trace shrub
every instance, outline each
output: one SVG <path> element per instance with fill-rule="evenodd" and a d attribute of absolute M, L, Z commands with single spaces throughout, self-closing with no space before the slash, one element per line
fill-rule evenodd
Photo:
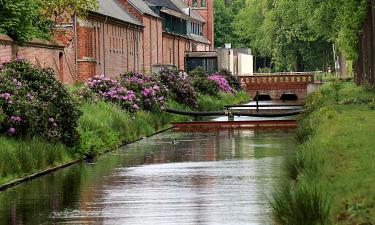
<path fill-rule="evenodd" d="M 225 77 L 229 84 L 232 88 L 233 89 L 237 91 L 241 91 L 242 89 L 242 87 L 239 78 L 233 75 L 229 70 L 225 69 L 221 69 L 219 72 L 220 75 L 224 77 Z"/>
<path fill-rule="evenodd" d="M 214 80 L 207 79 L 207 77 L 196 77 L 193 81 L 193 85 L 196 91 L 200 92 L 200 93 L 209 95 L 213 96 L 217 96 L 219 94 L 220 90 L 218 83 Z"/>
<path fill-rule="evenodd" d="M 121 84 L 125 87 L 135 92 L 138 99 L 140 99 L 140 104 L 143 110 L 150 111 L 159 111 L 164 108 L 168 89 L 158 81 L 156 77 L 153 77 L 138 73 L 129 72 L 129 73 L 121 75 Z"/>
<path fill-rule="evenodd" d="M 194 79 L 199 78 L 203 78 L 203 77 L 207 78 L 207 75 L 203 67 L 198 67 L 193 70 L 189 72 L 189 76 Z"/>
<path fill-rule="evenodd" d="M 179 76 L 178 72 L 176 71 L 170 70 L 166 68 L 162 68 L 159 74 L 159 78 L 163 85 L 164 84 L 169 89 L 172 99 L 179 103 L 184 104 L 194 109 L 197 108 L 197 94 L 194 89 L 192 85 L 192 82 L 190 78 L 186 76 Z"/>
<path fill-rule="evenodd" d="M 89 85 L 81 84 L 77 84 L 73 86 L 69 86 L 68 89 L 72 97 L 78 102 L 82 105 L 83 103 L 88 102 L 95 103 L 99 101 L 100 97 L 98 94 L 93 92 L 88 86 Z"/>
<path fill-rule="evenodd" d="M 32 137 L 36 136 L 51 141 L 59 141 L 68 146 L 78 145 L 79 137 L 76 127 L 78 126 L 78 120 L 81 114 L 76 103 L 60 82 L 55 79 L 55 72 L 51 69 L 39 69 L 22 59 L 18 59 L 4 64 L 0 67 L 0 105 L 4 119 L 0 124 L 0 132 L 13 136 L 19 137 L 24 136 Z"/>
<path fill-rule="evenodd" d="M 90 89 L 95 93 L 99 94 L 100 97 L 105 100 L 114 103 L 118 105 L 122 108 L 129 111 L 129 112 L 133 112 L 137 111 L 140 107 L 139 108 L 139 103 L 140 99 L 137 99 L 135 92 L 131 90 L 129 90 L 122 86 L 120 82 L 115 79 L 112 79 L 103 75 L 99 75 L 101 76 L 96 76 L 90 79 L 87 84 Z"/>
<path fill-rule="evenodd" d="M 208 79 L 214 81 L 218 84 L 220 90 L 224 92 L 232 92 L 234 91 L 224 76 L 220 76 L 222 75 L 216 73 L 209 76 Z"/>

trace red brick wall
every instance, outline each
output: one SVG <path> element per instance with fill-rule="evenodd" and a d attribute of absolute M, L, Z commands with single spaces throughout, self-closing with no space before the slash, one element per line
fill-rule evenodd
<path fill-rule="evenodd" d="M 179 70 L 184 70 L 184 54 L 186 50 L 190 51 L 190 40 L 187 39 L 182 37 L 172 35 L 165 33 L 163 33 L 163 64 L 171 64 L 176 65 Z"/>
<path fill-rule="evenodd" d="M 53 68 L 56 72 L 56 78 L 60 79 L 66 76 L 61 72 L 69 73 L 68 69 L 64 69 L 67 63 L 64 56 L 64 47 L 55 43 L 51 43 L 35 40 L 32 41 L 22 46 L 19 46 L 15 43 L 9 37 L 5 35 L 0 35 L 0 61 L 4 62 L 4 61 L 16 58 L 17 57 L 22 57 L 27 60 L 41 68 L 49 67 Z M 65 77 L 66 82 L 71 82 L 71 78 L 70 80 L 68 75 Z"/>
<path fill-rule="evenodd" d="M 128 71 L 140 71 L 143 64 L 143 35 L 141 29 L 134 27 L 130 27 L 109 21 L 106 22 L 95 18 L 89 18 L 85 21 L 80 21 L 77 28 L 78 48 L 78 74 L 79 80 L 85 80 L 97 74 L 104 74 L 111 77 L 117 76 Z"/>
<path fill-rule="evenodd" d="M 194 11 L 195 10 L 204 18 L 206 22 L 203 27 L 203 34 L 211 43 L 211 49 L 209 50 L 212 50 L 214 46 L 214 14 L 213 1 L 215 0 L 206 0 L 206 7 L 194 7 Z M 194 0 L 187 0 L 188 5 L 192 7 L 192 1 Z M 198 6 L 202 5 L 201 4 L 201 0 L 198 0 Z"/>

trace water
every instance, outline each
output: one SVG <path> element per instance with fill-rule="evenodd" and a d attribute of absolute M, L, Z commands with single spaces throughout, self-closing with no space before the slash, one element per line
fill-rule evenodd
<path fill-rule="evenodd" d="M 0 224 L 84 224 L 175 225 L 194 225 L 255 224 L 263 225 L 272 224 L 268 199 L 276 181 L 280 179 L 283 160 L 294 153 L 296 146 L 294 130 L 242 130 L 229 129 L 203 133 L 195 132 L 187 133 L 172 131 L 149 138 L 123 148 L 99 158 L 92 164 L 82 163 L 18 186 L 0 193 Z"/>

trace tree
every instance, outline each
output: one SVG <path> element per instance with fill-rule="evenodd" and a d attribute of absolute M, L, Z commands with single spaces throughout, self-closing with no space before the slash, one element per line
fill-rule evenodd
<path fill-rule="evenodd" d="M 95 10 L 97 6 L 97 0 L 0 0 L 0 33 L 4 33 L 8 35 L 16 41 L 21 42 L 27 42 L 34 38 L 45 39 L 49 39 L 51 36 L 51 30 L 53 23 L 63 22 L 64 16 L 68 17 L 76 13 L 81 17 L 85 17 L 88 10 Z"/>
<path fill-rule="evenodd" d="M 346 58 L 352 60 L 356 59 L 357 36 L 365 17 L 366 11 L 368 4 L 368 0 L 279 0 L 275 1 L 271 0 L 248 0 L 246 6 L 241 9 L 240 13 L 236 16 L 232 25 L 238 40 L 252 47 L 257 52 L 264 56 L 272 57 L 272 60 L 275 65 L 277 70 L 310 70 L 321 69 L 326 66 L 328 61 L 332 62 L 332 44 L 336 44 L 341 52 L 345 53 Z"/>
<path fill-rule="evenodd" d="M 49 37 L 49 32 L 50 24 L 49 19 L 42 17 L 39 13 L 38 9 L 38 4 L 33 0 L 0 0 L 0 32 L 4 33 L 8 35 L 15 40 L 21 42 L 25 42 L 30 40 L 33 38 L 45 38 Z"/>
<path fill-rule="evenodd" d="M 53 19 L 55 23 L 63 22 L 66 19 L 76 13 L 80 17 L 86 17 L 88 11 L 97 9 L 97 0 L 37 0 L 40 6 L 40 13 L 44 16 Z"/>
<path fill-rule="evenodd" d="M 232 24 L 236 15 L 244 5 L 246 0 L 214 0 L 214 12 L 215 24 L 214 28 L 215 36 L 215 43 L 216 47 L 223 47 L 225 43 L 232 43 L 233 46 L 240 47 L 245 47 L 242 42 L 238 40 L 238 37 L 234 31 Z"/>

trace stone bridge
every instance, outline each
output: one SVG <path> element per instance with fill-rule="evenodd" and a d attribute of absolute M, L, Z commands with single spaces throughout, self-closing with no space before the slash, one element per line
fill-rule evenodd
<path fill-rule="evenodd" d="M 308 93 L 308 85 L 314 83 L 314 73 L 279 73 L 275 74 L 256 74 L 248 76 L 239 76 L 242 85 L 254 99 L 258 90 L 259 100 L 301 100 L 305 99 Z"/>

